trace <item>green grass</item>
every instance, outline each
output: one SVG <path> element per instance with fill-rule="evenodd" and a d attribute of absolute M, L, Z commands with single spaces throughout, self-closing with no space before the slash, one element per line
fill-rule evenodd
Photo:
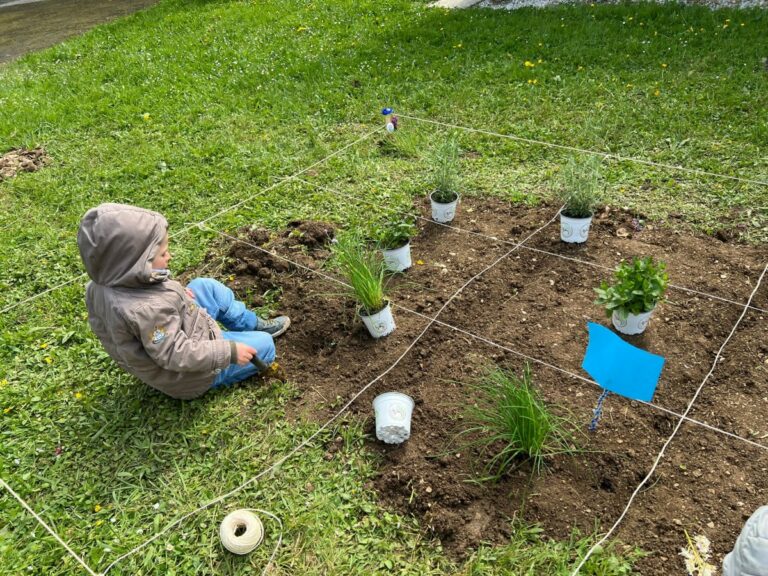
<path fill-rule="evenodd" d="M 457 137 L 461 150 L 462 193 L 534 204 L 552 196 L 561 167 L 572 153 L 403 119 L 396 135 L 377 134 L 304 175 L 309 180 L 382 205 L 378 210 L 302 183 L 287 183 L 262 194 L 265 187 L 319 160 L 377 126 L 383 126 L 380 108 L 393 105 L 398 113 L 745 177 L 768 179 L 768 123 L 757 111 L 768 109 L 768 76 L 759 65 L 768 52 L 765 11 L 723 11 L 644 4 L 503 12 L 430 10 L 421 2 L 275 0 L 263 3 L 171 0 L 0 68 L 0 150 L 44 145 L 52 161 L 44 170 L 0 183 L 0 310 L 81 273 L 74 237 L 80 216 L 99 201 L 131 202 L 164 212 L 172 226 L 175 270 L 198 264 L 217 235 L 189 226 L 247 198 L 247 204 L 209 220 L 209 227 L 230 230 L 248 223 L 278 227 L 295 218 L 325 218 L 362 233 L 429 191 L 430 154 L 445 138 Z M 317 423 L 285 421 L 285 405 L 307 382 L 268 388 L 242 388 L 184 404 L 161 398 L 116 369 L 90 333 L 84 319 L 83 282 L 79 281 L 0 316 L 0 474 L 94 566 L 100 567 L 184 512 L 256 474 L 317 428 Z M 328 461 L 322 443 L 312 447 L 232 501 L 195 516 L 110 574 L 245 574 L 263 566 L 269 546 L 242 560 L 222 554 L 216 541 L 216 524 L 230 506 L 268 508 L 282 517 L 287 529 L 277 574 L 404 574 L 495 573 L 495 559 L 518 557 L 519 547 L 482 550 L 468 569 L 445 560 L 436 542 L 424 541 L 413 521 L 383 511 L 364 485 L 374 466 L 360 442 L 360 425 L 351 422 L 323 439 L 342 435 L 345 451 Z M 608 203 L 625 205 L 651 219 L 681 214 L 685 225 L 707 232 L 738 224 L 746 240 L 768 240 L 766 188 L 611 161 L 604 164 Z M 66 554 L 7 494 L 0 494 L 0 561 L 8 573 L 77 574 Z"/>
<path fill-rule="evenodd" d="M 576 452 L 573 423 L 554 414 L 533 384 L 530 366 L 526 363 L 521 376 L 495 366 L 489 369 L 472 387 L 474 403 L 467 408 L 464 421 L 465 427 L 461 434 L 468 446 L 480 448 L 480 457 L 488 460 L 484 464 L 485 479 L 497 479 L 527 461 L 530 465 L 532 474 L 536 475 L 542 472 L 548 459 L 556 455 Z"/>

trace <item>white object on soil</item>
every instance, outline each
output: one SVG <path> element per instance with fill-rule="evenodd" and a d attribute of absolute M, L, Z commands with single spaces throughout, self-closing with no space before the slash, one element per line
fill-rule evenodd
<path fill-rule="evenodd" d="M 399 392 L 389 392 L 377 396 L 373 402 L 376 420 L 376 435 L 379 440 L 389 444 L 399 444 L 410 438 L 410 423 L 413 408 L 415 404 L 412 398 Z"/>
<path fill-rule="evenodd" d="M 412 264 L 410 248 L 410 243 L 406 243 L 405 245 L 399 248 L 388 250 L 383 250 L 383 258 L 387 269 L 393 272 L 400 272 L 410 268 Z"/>
<path fill-rule="evenodd" d="M 432 218 L 435 222 L 442 223 L 446 223 L 450 222 L 454 219 L 459 198 L 458 194 L 452 203 L 438 203 L 432 198 L 432 194 L 430 194 Z"/>
<path fill-rule="evenodd" d="M 385 336 L 394 331 L 396 327 L 392 313 L 390 304 L 388 303 L 383 310 L 368 316 L 361 313 L 360 317 L 373 338 L 380 338 Z"/>
<path fill-rule="evenodd" d="M 561 213 L 560 217 L 561 227 L 561 240 L 568 243 L 583 243 L 587 241 L 590 226 L 592 220 L 592 216 L 585 218 L 571 218 Z"/>
<path fill-rule="evenodd" d="M 652 314 L 654 310 L 636 315 L 629 313 L 625 319 L 621 319 L 618 313 L 614 311 L 612 318 L 612 322 L 615 328 L 621 333 L 629 335 L 634 335 L 642 333 L 646 328 L 650 320 Z"/>

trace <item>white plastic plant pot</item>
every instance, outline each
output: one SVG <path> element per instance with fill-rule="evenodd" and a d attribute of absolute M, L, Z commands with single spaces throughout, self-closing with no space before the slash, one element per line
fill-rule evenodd
<path fill-rule="evenodd" d="M 360 316 L 372 337 L 377 339 L 386 336 L 394 331 L 396 327 L 392 313 L 390 304 L 388 302 L 385 307 L 380 311 L 371 315 L 366 315 L 361 311 Z"/>
<path fill-rule="evenodd" d="M 399 444 L 410 438 L 410 425 L 413 408 L 415 404 L 412 398 L 399 392 L 387 392 L 376 397 L 373 401 L 373 407 L 375 412 L 376 428 L 376 435 L 378 439 L 388 444 Z"/>
<path fill-rule="evenodd" d="M 592 215 L 586 218 L 575 218 L 569 217 L 561 213 L 560 217 L 561 229 L 561 240 L 567 243 L 583 243 L 587 241 L 589 231 L 592 219 Z"/>
<path fill-rule="evenodd" d="M 394 272 L 401 272 L 411 267 L 412 265 L 410 246 L 409 242 L 403 246 L 395 249 L 383 250 L 383 257 L 387 270 Z"/>
<path fill-rule="evenodd" d="M 614 310 L 612 317 L 612 322 L 615 328 L 621 333 L 629 335 L 634 335 L 642 333 L 646 328 L 650 320 L 652 314 L 654 310 L 639 314 L 635 314 L 629 313 L 625 319 L 621 319 L 620 315 Z"/>
<path fill-rule="evenodd" d="M 435 201 L 433 197 L 434 193 L 430 194 L 432 218 L 435 222 L 442 223 L 446 223 L 450 222 L 454 219 L 459 199 L 459 195 L 455 194 L 455 199 L 449 203 L 440 203 Z"/>

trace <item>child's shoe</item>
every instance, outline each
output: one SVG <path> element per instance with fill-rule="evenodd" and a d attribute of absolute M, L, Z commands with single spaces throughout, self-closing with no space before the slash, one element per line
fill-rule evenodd
<path fill-rule="evenodd" d="M 280 316 L 272 319 L 265 319 L 257 317 L 256 331 L 262 331 L 268 333 L 274 338 L 276 338 L 281 335 L 287 330 L 291 323 L 289 316 Z"/>

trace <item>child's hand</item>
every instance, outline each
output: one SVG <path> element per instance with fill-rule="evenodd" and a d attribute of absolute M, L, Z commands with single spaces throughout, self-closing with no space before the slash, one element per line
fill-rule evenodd
<path fill-rule="evenodd" d="M 193 299 L 195 299 L 195 295 L 193 291 L 192 292 L 189 288 L 185 288 L 186 295 L 190 298 Z"/>
<path fill-rule="evenodd" d="M 236 343 L 237 357 L 237 364 L 242 365 L 247 365 L 253 357 L 257 354 L 257 350 L 245 344 L 240 343 Z"/>

